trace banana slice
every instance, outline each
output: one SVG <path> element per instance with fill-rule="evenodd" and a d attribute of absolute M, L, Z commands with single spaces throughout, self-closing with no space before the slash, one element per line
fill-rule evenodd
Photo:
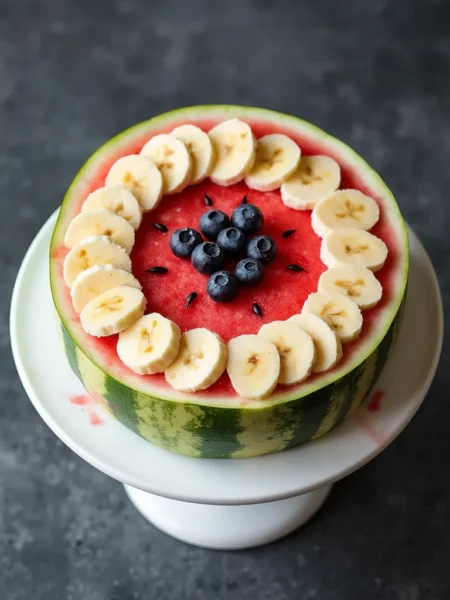
<path fill-rule="evenodd" d="M 67 255 L 64 261 L 63 270 L 64 279 L 67 286 L 71 287 L 73 283 L 80 273 L 95 265 L 111 265 L 117 268 L 130 272 L 132 267 L 131 260 L 129 256 L 122 247 L 114 243 L 106 236 L 94 236 L 85 240 L 73 248 Z"/>
<path fill-rule="evenodd" d="M 179 139 L 173 135 L 167 134 L 159 134 L 150 139 L 144 146 L 141 151 L 141 155 L 150 158 L 156 165 L 162 174 L 163 182 L 164 194 L 173 194 L 180 191 L 186 187 L 190 181 L 193 163 L 191 156 L 185 144 Z"/>
<path fill-rule="evenodd" d="M 339 186 L 341 177 L 340 168 L 337 162 L 328 156 L 318 155 L 313 156 L 302 156 L 299 166 L 296 172 L 281 185 L 281 195 L 283 203 L 287 206 L 296 210 L 309 210 L 313 209 L 316 203 L 320 200 L 336 190 Z"/>
<path fill-rule="evenodd" d="M 85 331 L 89 334 L 98 337 L 108 336 L 119 333 L 128 328 L 141 318 L 144 313 L 146 305 L 146 300 L 144 294 L 139 290 L 135 288 L 127 286 L 119 286 L 106 291 L 101 294 L 89 302 L 83 309 L 80 315 L 80 321 Z"/>
<path fill-rule="evenodd" d="M 382 296 L 382 286 L 373 273 L 365 267 L 355 266 L 344 266 L 332 268 L 324 272 L 319 278 L 318 287 L 318 292 L 330 292 L 343 294 L 348 297 L 358 305 L 361 310 L 369 309 L 375 306 L 380 300 Z"/>
<path fill-rule="evenodd" d="M 329 268 L 346 265 L 355 266 L 364 266 L 374 272 L 380 270 L 383 266 L 387 257 L 388 250 L 384 242 L 380 239 L 366 231 L 358 229 L 342 229 L 334 231 L 324 239 L 322 241 L 320 253 L 321 261 Z"/>
<path fill-rule="evenodd" d="M 280 357 L 276 346 L 267 339 L 259 335 L 241 335 L 231 340 L 228 345 L 228 354 L 227 371 L 234 389 L 242 398 L 257 399 L 262 399 L 270 396 L 277 384 L 280 373 Z"/>
<path fill-rule="evenodd" d="M 316 358 L 312 370 L 313 372 L 318 373 L 326 371 L 334 367 L 342 357 L 342 348 L 340 340 L 334 331 L 326 322 L 314 314 L 310 313 L 296 314 L 287 321 L 294 322 L 310 335 L 314 343 L 316 351 Z"/>
<path fill-rule="evenodd" d="M 285 321 L 275 321 L 262 326 L 258 334 L 273 343 L 276 347 L 280 356 L 280 371 L 278 383 L 285 385 L 295 384 L 304 381 L 310 374 L 315 361 L 316 353 L 314 343 L 310 335 L 300 327 L 294 323 Z"/>
<path fill-rule="evenodd" d="M 252 168 L 255 160 L 256 141 L 248 124 L 237 119 L 231 119 L 218 124 L 209 131 L 209 135 L 216 155 L 216 162 L 210 177 L 212 181 L 219 185 L 228 186 L 236 183 L 245 178 Z"/>
<path fill-rule="evenodd" d="M 162 175 L 158 168 L 148 157 L 140 155 L 131 155 L 120 158 L 113 164 L 105 180 L 105 184 L 108 188 L 120 185 L 126 187 L 135 197 L 138 201 L 143 212 L 152 210 L 157 207 L 162 197 L 163 191 L 163 182 Z"/>
<path fill-rule="evenodd" d="M 369 230 L 375 225 L 379 218 L 380 211 L 377 202 L 370 197 L 357 190 L 351 189 L 347 190 L 340 190 L 321 200 L 315 205 L 311 217 L 311 224 L 314 231 L 318 236 L 323 238 L 330 234 L 333 230 L 353 228 L 364 230 Z"/>
<path fill-rule="evenodd" d="M 114 213 L 123 218 L 132 226 L 134 230 L 138 229 L 142 220 L 142 214 L 140 206 L 138 202 L 131 192 L 126 188 L 122 186 L 116 186 L 114 187 L 102 187 L 91 193 L 84 202 L 81 209 L 82 213 L 95 211 L 101 209 L 106 209 Z"/>
<path fill-rule="evenodd" d="M 186 146 L 191 155 L 193 162 L 190 185 L 199 183 L 209 176 L 213 168 L 215 155 L 211 141 L 208 135 L 198 127 L 190 124 L 185 124 L 173 129 L 172 134 L 182 141 Z"/>
<path fill-rule="evenodd" d="M 361 312 L 358 306 L 346 296 L 336 293 L 315 292 L 309 295 L 303 306 L 302 314 L 308 313 L 312 313 L 324 320 L 335 332 L 342 343 L 347 343 L 357 338 L 362 328 L 363 321 Z"/>
<path fill-rule="evenodd" d="M 176 389 L 185 392 L 193 392 L 207 388 L 217 381 L 225 370 L 227 358 L 227 347 L 220 337 L 205 328 L 198 328 L 186 332 L 181 336 L 178 356 L 165 371 L 166 381 Z"/>
<path fill-rule="evenodd" d="M 157 313 L 151 313 L 141 318 L 130 327 L 120 333 L 117 345 L 117 353 L 123 363 L 136 373 L 143 375 L 163 372 L 175 359 L 179 350 L 181 333 L 180 329 L 176 324 Z"/>
<path fill-rule="evenodd" d="M 301 153 L 299 146 L 287 136 L 280 134 L 270 134 L 259 139 L 257 143 L 255 161 L 251 170 L 245 179 L 245 182 L 249 188 L 261 191 L 271 191 L 279 188 L 281 184 L 295 172 L 299 164 Z"/>
<path fill-rule="evenodd" d="M 106 236 L 114 243 L 122 247 L 129 254 L 134 244 L 135 238 L 135 234 L 131 225 L 123 218 L 105 209 L 89 212 L 81 213 L 74 218 L 69 225 L 64 240 L 65 245 L 69 248 L 73 248 L 77 246 L 88 238 L 95 236 Z"/>
<path fill-rule="evenodd" d="M 124 270 L 118 269 L 110 265 L 94 265 L 79 274 L 73 283 L 71 291 L 71 295 L 75 312 L 80 313 L 89 302 L 104 292 L 116 287 L 123 286 L 128 286 L 136 288 L 140 290 L 141 286 L 138 280 L 130 273 Z"/>

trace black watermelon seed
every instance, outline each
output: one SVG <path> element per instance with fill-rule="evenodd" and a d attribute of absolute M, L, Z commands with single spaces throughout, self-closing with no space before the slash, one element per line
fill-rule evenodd
<path fill-rule="evenodd" d="M 248 201 L 247 196 L 246 194 L 242 199 L 241 202 L 241 204 L 247 204 Z"/>
<path fill-rule="evenodd" d="M 298 272 L 302 272 L 306 270 L 301 266 L 296 264 L 295 264 L 291 264 L 287 265 L 287 267 L 288 270 Z"/>
<path fill-rule="evenodd" d="M 186 299 L 185 308 L 188 309 L 190 305 L 195 299 L 197 297 L 197 293 L 195 292 L 193 292 L 189 294 Z"/>
<path fill-rule="evenodd" d="M 260 318 L 262 317 L 262 311 L 260 306 L 258 303 L 254 303 L 252 307 L 252 310 L 254 314 Z"/>
<path fill-rule="evenodd" d="M 160 223 L 155 223 L 157 222 L 153 223 L 153 226 L 158 230 L 165 233 L 168 232 L 168 229 L 164 224 Z"/>
<path fill-rule="evenodd" d="M 204 199 L 205 205 L 210 206 L 214 205 L 213 204 L 213 202 L 211 198 L 205 193 L 204 195 Z"/>
<path fill-rule="evenodd" d="M 168 273 L 168 269 L 165 267 L 159 266 L 155 266 L 145 270 L 147 271 L 145 272 L 159 274 L 164 274 Z"/>
<path fill-rule="evenodd" d="M 287 230 L 282 233 L 282 238 L 287 238 L 291 236 L 292 234 L 296 232 L 295 228 L 290 230 Z"/>

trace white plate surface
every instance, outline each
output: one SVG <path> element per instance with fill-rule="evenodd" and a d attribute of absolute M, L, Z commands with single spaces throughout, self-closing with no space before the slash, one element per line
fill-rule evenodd
<path fill-rule="evenodd" d="M 234 460 L 193 459 L 170 453 L 150 444 L 114 420 L 105 411 L 93 404 L 82 406 L 73 403 L 74 396 L 83 394 L 82 386 L 69 368 L 61 346 L 54 315 L 49 285 L 48 254 L 51 233 L 57 217 L 54 213 L 43 227 L 31 245 L 19 272 L 14 290 L 11 311 L 11 341 L 18 372 L 27 393 L 40 415 L 57 436 L 75 452 L 95 467 L 117 480 L 151 493 L 178 500 L 208 504 L 231 505 L 252 504 L 283 499 L 306 492 L 343 477 L 366 463 L 383 450 L 406 426 L 424 399 L 436 370 L 442 344 L 443 326 L 442 304 L 435 273 L 423 247 L 417 237 L 410 231 L 411 265 L 408 298 L 403 322 L 397 346 L 376 387 L 385 392 L 378 411 L 370 411 L 365 405 L 347 422 L 323 438 L 298 448 L 257 458 Z"/>

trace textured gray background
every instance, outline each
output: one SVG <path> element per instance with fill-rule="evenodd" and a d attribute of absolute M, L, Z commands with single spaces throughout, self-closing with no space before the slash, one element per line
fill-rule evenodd
<path fill-rule="evenodd" d="M 11 289 L 21 260 L 35 233 L 58 204 L 73 175 L 95 148 L 121 129 L 170 108 L 197 103 L 241 103 L 277 109 L 307 118 L 350 143 L 377 168 L 392 187 L 407 218 L 421 236 L 437 268 L 446 302 L 449 298 L 450 87 L 450 3 L 443 0 L 363 0 L 329 1 L 185 0 L 158 2 L 130 0 L 0 0 L 0 345 L 0 600 L 264 599 L 342 600 L 448 600 L 450 596 L 450 550 L 449 403 L 448 347 L 428 400 L 404 434 L 384 454 L 337 486 L 325 508 L 305 529 L 271 546 L 253 551 L 230 553 L 204 551 L 178 543 L 146 524 L 126 499 L 120 486 L 82 461 L 60 443 L 35 413 L 17 378 L 9 348 L 8 315 Z"/>

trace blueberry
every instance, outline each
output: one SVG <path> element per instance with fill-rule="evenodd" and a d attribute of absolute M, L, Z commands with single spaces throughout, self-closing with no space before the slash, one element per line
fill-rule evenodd
<path fill-rule="evenodd" d="M 250 258 L 246 258 L 238 262 L 235 271 L 235 275 L 237 279 L 242 285 L 249 286 L 254 286 L 258 284 L 262 281 L 264 273 L 263 266 L 260 261 Z"/>
<path fill-rule="evenodd" d="M 264 236 L 258 236 L 250 240 L 247 246 L 247 256 L 250 258 L 255 259 L 260 261 L 264 264 L 268 264 L 269 262 L 273 261 L 276 256 L 277 252 L 277 247 L 275 241 L 271 238 L 267 236 L 263 235 Z"/>
<path fill-rule="evenodd" d="M 221 211 L 217 210 L 210 210 L 203 214 L 200 219 L 200 230 L 208 239 L 215 240 L 220 232 L 230 226 L 230 220 L 228 216 Z"/>
<path fill-rule="evenodd" d="M 194 267 L 199 273 L 210 275 L 219 270 L 222 265 L 224 260 L 224 256 L 223 252 L 216 243 L 210 242 L 204 242 L 196 247 L 192 253 L 191 260 Z"/>
<path fill-rule="evenodd" d="M 218 236 L 216 241 L 219 246 L 224 252 L 227 256 L 234 257 L 238 256 L 245 251 L 246 243 L 246 238 L 244 234 L 238 229 L 231 227 L 221 231 Z"/>
<path fill-rule="evenodd" d="M 232 273 L 225 271 L 218 271 L 211 276 L 207 285 L 207 290 L 208 294 L 212 300 L 219 303 L 224 302 L 228 302 L 234 299 L 238 292 L 238 282 L 236 278 Z"/>
<path fill-rule="evenodd" d="M 202 238 L 199 232 L 191 228 L 184 228 L 176 231 L 171 235 L 170 242 L 170 247 L 172 251 L 177 257 L 184 258 L 189 258 L 191 255 L 195 247 L 202 243 Z"/>
<path fill-rule="evenodd" d="M 242 204 L 233 211 L 231 218 L 232 226 L 237 228 L 247 235 L 251 235 L 257 233 L 262 227 L 264 220 L 261 210 L 257 206 L 250 204 Z"/>

